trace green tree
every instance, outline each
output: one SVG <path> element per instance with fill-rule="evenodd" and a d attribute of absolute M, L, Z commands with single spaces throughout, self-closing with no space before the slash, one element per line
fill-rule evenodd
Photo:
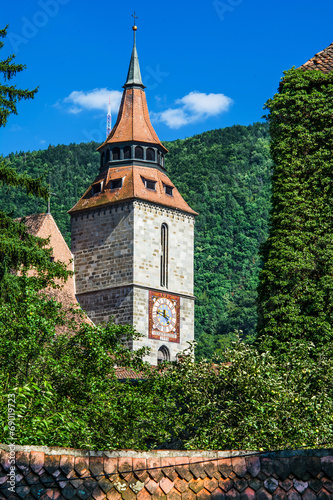
<path fill-rule="evenodd" d="M 17 115 L 17 108 L 16 106 L 19 101 L 23 99 L 33 99 L 38 89 L 37 87 L 33 90 L 23 89 L 19 89 L 14 85 L 8 85 L 3 82 L 0 86 L 0 127 L 5 126 L 9 115 L 13 113 Z M 18 73 L 24 70 L 27 66 L 20 64 L 14 64 L 15 55 L 10 55 L 5 59 L 0 62 L 0 70 L 5 82 L 10 80 Z M 6 38 L 8 25 L 5 28 L 0 30 L 0 38 Z M 4 47 L 4 42 L 0 41 L 0 49 Z"/>
<path fill-rule="evenodd" d="M 267 104 L 271 138 L 271 154 L 274 164 L 272 183 L 272 207 L 268 240 L 262 247 L 263 268 L 260 276 L 258 337 L 272 343 L 284 342 L 293 338 L 313 340 L 317 345 L 333 340 L 333 129 L 333 72 L 326 74 L 316 71 L 291 70 L 286 72 L 277 94 Z"/>

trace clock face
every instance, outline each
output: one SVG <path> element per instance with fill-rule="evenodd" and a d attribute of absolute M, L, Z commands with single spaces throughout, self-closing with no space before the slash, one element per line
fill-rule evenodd
<path fill-rule="evenodd" d="M 160 292 L 154 292 L 150 291 L 149 298 L 149 338 L 174 342 L 179 342 L 179 297 Z"/>

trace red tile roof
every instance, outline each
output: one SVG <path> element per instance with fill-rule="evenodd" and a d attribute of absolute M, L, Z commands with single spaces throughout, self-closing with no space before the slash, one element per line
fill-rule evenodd
<path fill-rule="evenodd" d="M 145 93 L 142 88 L 134 87 L 124 89 L 121 105 L 118 114 L 117 121 L 107 139 L 98 149 L 108 144 L 112 144 L 122 142 L 129 142 L 155 144 L 159 146 L 165 153 L 167 151 L 160 141 L 150 121 Z"/>
<path fill-rule="evenodd" d="M 299 69 L 310 70 L 315 70 L 320 71 L 324 73 L 328 73 L 333 71 L 333 43 L 323 50 L 319 52 L 312 58 L 302 65 Z"/>
<path fill-rule="evenodd" d="M 198 215 L 190 207 L 182 197 L 177 189 L 167 176 L 156 168 L 136 166 L 132 166 L 112 167 L 105 171 L 97 177 L 93 184 L 103 182 L 102 192 L 91 196 L 91 186 L 74 207 L 68 212 L 71 214 L 96 208 L 103 207 L 128 200 L 137 199 L 179 210 L 194 215 Z M 123 178 L 123 186 L 119 189 L 110 190 L 111 180 Z M 156 190 L 149 189 L 145 186 L 144 179 L 156 181 Z M 165 193 L 165 185 L 173 187 L 173 195 L 171 196 Z"/>

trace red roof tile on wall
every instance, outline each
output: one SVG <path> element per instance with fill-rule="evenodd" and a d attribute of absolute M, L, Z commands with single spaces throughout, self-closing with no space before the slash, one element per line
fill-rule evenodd
<path fill-rule="evenodd" d="M 1 498 L 27 498 L 31 499 L 74 498 L 90 498 L 96 500 L 119 499 L 146 500 L 159 498 L 167 500 L 184 499 L 200 500 L 238 498 L 246 500 L 284 498 L 306 500 L 318 498 L 331 499 L 333 490 L 332 474 L 333 468 L 332 450 L 301 450 L 266 453 L 266 457 L 259 453 L 228 451 L 210 451 L 156 450 L 145 452 L 131 450 L 103 451 L 76 450 L 63 448 L 33 447 L 16 448 L 16 493 L 10 496 L 8 476 L 9 466 L 9 446 L 0 444 L 1 457 L 0 464 Z M 256 464 L 255 469 L 252 463 L 254 459 Z"/>

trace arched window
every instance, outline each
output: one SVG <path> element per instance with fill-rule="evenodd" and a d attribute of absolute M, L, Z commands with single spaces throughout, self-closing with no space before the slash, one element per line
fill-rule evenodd
<path fill-rule="evenodd" d="M 103 167 L 104 163 L 105 155 L 104 151 L 101 155 L 101 167 Z"/>
<path fill-rule="evenodd" d="M 170 361 L 170 354 L 169 349 L 165 346 L 161 346 L 158 351 L 157 356 L 157 363 L 159 364 L 165 361 Z"/>
<path fill-rule="evenodd" d="M 135 149 L 135 158 L 138 159 L 143 159 L 143 148 L 139 146 L 136 146 Z"/>
<path fill-rule="evenodd" d="M 110 160 L 110 152 L 109 148 L 106 152 L 106 162 L 107 164 Z"/>
<path fill-rule="evenodd" d="M 115 160 L 120 160 L 120 149 L 118 147 L 114 147 L 116 148 L 113 148 L 112 153 L 112 159 Z"/>
<path fill-rule="evenodd" d="M 146 160 L 151 161 L 155 161 L 155 152 L 153 148 L 148 148 L 146 152 Z"/>
<path fill-rule="evenodd" d="M 126 146 L 124 149 L 124 159 L 128 159 L 131 158 L 131 148 L 130 146 Z"/>
<path fill-rule="evenodd" d="M 161 227 L 161 267 L 160 271 L 161 277 L 161 286 L 166 287 L 168 287 L 168 227 L 166 223 L 163 223 Z"/>
<path fill-rule="evenodd" d="M 157 156 L 158 159 L 157 160 L 160 165 L 161 159 L 161 154 L 159 150 L 158 152 L 158 158 Z"/>

